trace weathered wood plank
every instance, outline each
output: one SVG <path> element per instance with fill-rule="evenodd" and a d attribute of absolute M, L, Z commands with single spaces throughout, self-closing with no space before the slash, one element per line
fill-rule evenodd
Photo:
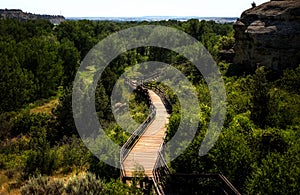
<path fill-rule="evenodd" d="M 123 166 L 125 170 L 126 177 L 132 177 L 133 173 L 136 169 L 136 165 L 142 166 L 145 170 L 145 174 L 149 177 L 153 177 L 152 173 L 156 160 L 158 156 L 158 152 L 160 147 L 163 142 L 169 118 L 169 115 L 161 99 L 156 93 L 149 89 L 149 95 L 153 103 L 156 108 L 156 115 L 153 121 L 145 131 L 143 135 L 129 153 L 123 163 Z"/>

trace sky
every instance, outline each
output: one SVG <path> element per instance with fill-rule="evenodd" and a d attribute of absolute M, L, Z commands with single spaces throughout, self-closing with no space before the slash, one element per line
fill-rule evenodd
<path fill-rule="evenodd" d="M 252 0 L 80 0 L 82 1 L 74 0 L 1 0 L 0 5 L 0 9 L 21 9 L 25 12 L 29 12 L 39 14 L 62 15 L 66 17 L 130 17 L 153 16 L 189 16 L 212 17 L 239 17 L 243 11 L 251 7 Z M 270 0 L 254 0 L 257 5 L 268 1 Z"/>

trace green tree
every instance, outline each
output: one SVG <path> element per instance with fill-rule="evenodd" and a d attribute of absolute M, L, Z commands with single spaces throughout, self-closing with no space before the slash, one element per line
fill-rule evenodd
<path fill-rule="evenodd" d="M 256 160 L 248 144 L 247 140 L 249 135 L 244 135 L 244 128 L 240 125 L 241 121 L 236 121 L 231 124 L 227 129 L 224 129 L 218 140 L 213 148 L 209 153 L 209 157 L 211 158 L 216 170 L 221 173 L 225 175 L 239 190 L 243 189 L 247 176 L 251 173 L 251 164 Z M 247 123 L 250 123 L 249 118 Z"/>
<path fill-rule="evenodd" d="M 70 136 L 74 134 L 78 135 L 75 124 L 73 116 L 72 105 L 72 89 L 73 88 L 69 87 L 65 89 L 64 88 L 63 93 L 59 99 L 59 103 L 57 107 L 53 110 L 53 114 L 55 115 L 56 119 L 56 123 L 53 134 L 53 140 L 57 141 L 63 138 L 64 134 L 66 136 Z"/>
<path fill-rule="evenodd" d="M 15 110 L 21 107 L 26 103 L 32 101 L 33 93 L 34 93 L 33 74 L 29 71 L 21 67 L 18 59 L 15 54 L 16 46 L 17 48 L 15 41 L 10 41 L 4 42 L 0 41 L 0 47 L 1 51 L 0 56 L 0 66 L 1 70 L 0 81 L 0 89 L 2 92 L 0 95 L 0 113 Z"/>
<path fill-rule="evenodd" d="M 253 106 L 251 112 L 251 118 L 254 122 L 257 125 L 262 128 L 266 127 L 267 121 L 267 117 L 269 113 L 269 111 L 268 104 L 270 99 L 269 90 L 270 86 L 266 77 L 266 72 L 264 68 L 265 67 L 259 67 L 256 71 L 255 76 L 254 74 L 253 78 L 252 97 L 253 97 L 252 102 Z"/>
<path fill-rule="evenodd" d="M 299 179 L 300 171 L 299 164 L 300 160 L 297 151 L 299 154 L 299 144 L 298 149 L 292 148 L 296 151 L 291 151 L 283 155 L 279 153 L 271 153 L 267 155 L 265 159 L 262 160 L 261 164 L 255 162 L 252 166 L 253 170 L 252 175 L 248 177 L 248 181 L 246 187 L 247 193 L 252 194 L 296 194 L 300 191 L 299 184 L 300 180 Z"/>
<path fill-rule="evenodd" d="M 35 128 L 32 135 L 33 138 L 31 142 L 32 148 L 26 160 L 25 165 L 23 172 L 23 178 L 27 179 L 29 176 L 33 176 L 39 174 L 45 175 L 43 174 L 50 175 L 57 167 L 57 155 L 55 151 L 50 149 L 50 143 L 47 141 L 46 136 L 47 136 L 45 127 L 40 129 L 36 128 Z"/>
<path fill-rule="evenodd" d="M 62 62 L 63 70 L 63 81 L 62 85 L 66 87 L 71 86 L 75 78 L 76 73 L 79 66 L 80 60 L 80 54 L 76 47 L 75 47 L 74 43 L 66 38 L 65 38 L 61 40 L 61 43 L 59 51 L 60 58 L 62 59 L 63 63 Z"/>

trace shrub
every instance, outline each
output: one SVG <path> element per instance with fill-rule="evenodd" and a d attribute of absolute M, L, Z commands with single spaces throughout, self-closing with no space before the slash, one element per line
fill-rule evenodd
<path fill-rule="evenodd" d="M 52 180 L 48 177 L 39 175 L 36 177 L 30 178 L 26 184 L 21 188 L 21 194 L 24 195 L 56 195 L 60 194 L 77 195 L 92 195 L 113 194 L 123 195 L 134 194 L 138 195 L 143 193 L 139 188 L 132 186 L 127 185 L 123 183 L 118 179 L 115 180 L 111 179 L 109 183 L 105 183 L 101 180 L 97 179 L 95 175 L 91 173 L 87 172 L 79 176 L 77 175 L 71 178 L 66 181 L 61 179 L 56 179 Z"/>
<path fill-rule="evenodd" d="M 300 172 L 299 165 L 299 157 L 295 154 L 287 154 L 283 155 L 279 153 L 271 153 L 266 156 L 266 158 L 262 160 L 261 164 L 255 162 L 253 166 L 253 171 L 250 177 L 248 177 L 247 186 L 246 184 L 247 193 L 252 194 L 298 194 L 300 189 L 299 184 L 299 176 Z M 298 158 L 298 162 L 296 159 Z"/>
<path fill-rule="evenodd" d="M 87 164 L 89 156 L 89 152 L 82 141 L 80 139 L 73 135 L 72 137 L 64 137 L 63 140 L 63 145 L 59 147 L 58 154 L 59 152 L 59 166 L 63 168 L 63 172 L 66 173 L 72 171 L 73 167 L 81 169 Z"/>
<path fill-rule="evenodd" d="M 21 189 L 21 194 L 24 195 L 33 195 L 31 194 L 40 195 L 53 195 L 62 194 L 64 190 L 64 186 L 63 182 L 59 180 L 57 180 L 49 181 L 51 180 L 47 177 L 46 177 L 39 175 L 38 177 L 34 178 L 30 178 L 26 185 L 24 185 Z"/>
<path fill-rule="evenodd" d="M 108 194 L 114 194 L 123 195 L 134 194 L 136 195 L 143 194 L 141 190 L 133 186 L 129 186 L 123 183 L 119 180 L 118 179 L 116 180 L 111 180 L 110 182 L 106 183 L 105 190 L 106 188 L 105 193 Z"/>
<path fill-rule="evenodd" d="M 105 194 L 105 188 L 104 183 L 100 180 L 97 179 L 95 175 L 90 173 L 86 173 L 81 177 L 75 177 L 70 179 L 67 184 L 65 189 L 67 194 L 76 195 L 80 195 L 84 194 L 89 195 L 96 195 Z"/>
<path fill-rule="evenodd" d="M 46 129 L 42 128 L 41 130 L 36 129 L 36 135 L 33 136 L 32 143 L 32 149 L 29 153 L 28 157 L 26 161 L 25 166 L 23 173 L 23 178 L 25 179 L 31 176 L 38 174 L 46 174 L 48 175 L 52 173 L 57 167 L 57 161 L 58 159 L 56 151 L 52 149 L 50 149 L 50 145 L 48 141 L 46 139 Z"/>
<path fill-rule="evenodd" d="M 48 124 L 50 119 L 52 119 L 50 117 L 43 113 L 35 114 L 30 114 L 29 111 L 25 111 L 21 113 L 13 119 L 12 124 L 11 135 L 13 136 L 17 136 L 21 134 L 28 134 L 35 130 L 31 127 L 42 128 L 47 127 Z"/>

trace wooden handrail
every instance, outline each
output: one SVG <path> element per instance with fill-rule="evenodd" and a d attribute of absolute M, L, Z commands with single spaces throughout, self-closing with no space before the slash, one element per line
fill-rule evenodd
<path fill-rule="evenodd" d="M 164 195 L 167 193 L 165 192 L 167 185 L 167 179 L 180 177 L 185 178 L 202 178 L 215 179 L 221 181 L 223 191 L 225 194 L 229 194 L 240 195 L 239 191 L 235 188 L 225 176 L 219 173 L 210 173 L 192 174 L 180 173 L 172 174 L 163 156 L 164 147 L 164 143 L 162 143 L 159 149 L 157 158 L 154 166 L 152 182 L 153 182 L 155 190 L 158 195 Z M 124 160 L 145 131 L 147 127 L 151 124 L 154 119 L 156 114 L 156 110 L 151 101 L 148 94 L 148 96 L 150 107 L 150 114 L 147 118 L 133 133 L 124 145 L 122 146 L 120 154 L 121 174 L 121 178 L 126 178 L 125 171 L 123 165 Z M 168 98 L 163 91 L 163 90 L 156 86 L 154 87 L 149 85 L 149 81 L 152 81 L 158 77 L 157 73 L 150 76 L 151 77 L 141 79 L 137 78 L 135 82 L 127 78 L 126 77 L 125 82 L 133 88 L 135 88 L 138 86 L 142 86 L 143 89 L 150 88 L 161 98 L 163 102 L 169 113 L 172 111 L 172 106 Z"/>
<path fill-rule="evenodd" d="M 144 133 L 146 129 L 153 121 L 155 117 L 156 113 L 156 109 L 153 104 L 149 96 L 148 91 L 147 89 L 143 88 L 142 89 L 142 90 L 146 90 L 147 94 L 148 101 L 150 105 L 150 109 L 149 110 L 150 114 L 149 115 L 143 123 L 134 131 L 126 142 L 121 148 L 120 153 L 120 161 L 121 175 L 121 179 L 126 176 L 123 164 L 125 160 L 129 153 L 140 138 Z M 129 79 L 125 79 L 125 83 L 130 85 L 130 86 L 135 88 L 137 85 L 138 87 L 137 83 Z"/>
<path fill-rule="evenodd" d="M 150 114 L 144 122 L 134 131 L 124 145 L 122 146 L 120 154 L 121 165 L 122 165 L 125 158 L 126 158 L 128 154 L 137 142 L 141 136 L 142 136 L 146 129 L 152 122 L 155 117 L 156 111 L 155 107 L 152 104 L 150 107 Z M 121 168 L 123 168 L 122 166 Z"/>
<path fill-rule="evenodd" d="M 156 193 L 160 195 L 164 195 L 165 194 L 164 189 L 164 185 L 162 179 L 161 181 L 162 176 L 170 176 L 171 174 L 171 172 L 166 162 L 163 157 L 162 152 L 163 145 L 161 148 L 158 153 L 158 157 L 155 164 L 153 172 L 153 181 Z"/>

